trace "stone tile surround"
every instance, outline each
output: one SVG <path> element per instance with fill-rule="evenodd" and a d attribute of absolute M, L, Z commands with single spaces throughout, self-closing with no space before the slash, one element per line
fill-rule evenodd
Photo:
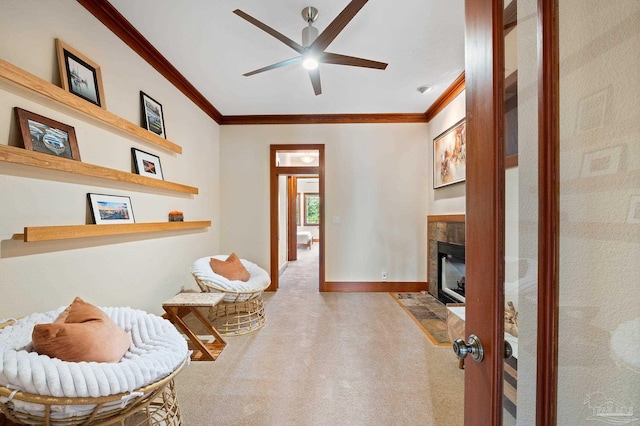
<path fill-rule="evenodd" d="M 427 259 L 427 277 L 429 288 L 429 293 L 435 297 L 438 298 L 437 279 L 437 242 L 440 241 L 453 244 L 465 245 L 465 215 L 439 215 L 435 216 L 428 216 L 427 221 L 428 242 Z"/>

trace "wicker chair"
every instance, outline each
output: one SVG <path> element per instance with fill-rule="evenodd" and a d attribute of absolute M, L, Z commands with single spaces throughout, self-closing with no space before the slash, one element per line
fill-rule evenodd
<path fill-rule="evenodd" d="M 229 280 L 213 272 L 209 263 L 212 257 L 221 260 L 227 259 L 227 255 L 217 255 L 201 258 L 195 261 L 192 267 L 192 274 L 202 292 L 219 292 L 225 294 L 223 301 L 211 309 L 209 313 L 209 319 L 220 333 L 225 336 L 235 336 L 253 332 L 264 326 L 266 320 L 264 311 L 263 292 L 270 285 L 271 281 L 268 272 L 251 262 L 241 258 L 241 261 L 250 274 L 250 279 L 246 282 Z"/>
<path fill-rule="evenodd" d="M 12 385 L 0 385 L 0 424 L 4 424 L 4 418 L 16 424 L 41 425 L 108 425 L 135 426 L 148 425 L 177 426 L 183 424 L 174 384 L 174 378 L 188 362 L 188 354 L 185 344 L 184 354 L 176 353 L 176 357 L 186 355 L 182 360 L 169 374 L 130 392 L 119 393 L 100 397 L 58 397 L 36 394 L 18 390 Z M 138 338 L 139 344 L 150 350 L 149 339 L 156 335 L 164 339 L 159 347 L 174 347 L 167 344 L 168 339 L 183 339 L 175 330 L 175 335 L 164 332 L 161 327 L 142 337 Z M 130 318 L 135 318 L 133 312 L 141 312 L 125 308 L 118 311 L 124 323 L 127 312 Z M 7 331 L 19 322 L 12 320 L 0 324 L 0 332 Z M 151 321 L 157 327 L 162 319 L 158 318 Z M 145 321 L 133 321 L 141 326 Z M 142 350 L 137 350 L 139 357 Z M 0 378 L 3 372 L 0 368 Z M 59 364 L 66 364 L 63 360 Z M 82 363 L 87 365 L 96 363 Z M 13 349 L 4 348 L 9 351 Z M 132 346 L 136 346 L 135 341 Z"/>

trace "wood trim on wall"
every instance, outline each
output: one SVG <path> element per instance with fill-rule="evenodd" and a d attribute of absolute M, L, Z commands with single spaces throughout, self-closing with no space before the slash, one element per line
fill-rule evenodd
<path fill-rule="evenodd" d="M 224 116 L 220 124 L 225 125 L 253 125 L 276 124 L 351 124 L 364 123 L 368 124 L 383 123 L 422 123 L 427 121 L 425 114 L 421 113 L 386 113 L 384 114 L 330 114 L 288 115 L 246 115 Z"/>
<path fill-rule="evenodd" d="M 453 215 L 429 215 L 427 218 L 427 222 L 465 222 L 465 214 L 457 214 Z"/>
<path fill-rule="evenodd" d="M 413 292 L 428 291 L 428 282 L 325 282 L 323 286 L 320 289 L 321 292 Z"/>
<path fill-rule="evenodd" d="M 134 51 L 138 54 L 211 118 L 219 124 L 222 120 L 222 115 L 188 80 L 121 14 L 107 0 L 76 0 Z"/>
<path fill-rule="evenodd" d="M 429 122 L 450 103 L 464 90 L 466 86 L 465 77 L 465 71 L 460 76 L 456 78 L 446 91 L 439 97 L 436 100 L 431 106 L 425 113 L 426 121 Z"/>
<path fill-rule="evenodd" d="M 539 54 L 538 58 L 539 86 L 538 100 L 539 132 L 539 194 L 538 263 L 538 317 L 537 366 L 536 425 L 557 425 L 559 291 L 559 170 L 559 146 L 560 142 L 559 119 L 559 41 L 558 0 L 538 0 L 538 32 Z"/>

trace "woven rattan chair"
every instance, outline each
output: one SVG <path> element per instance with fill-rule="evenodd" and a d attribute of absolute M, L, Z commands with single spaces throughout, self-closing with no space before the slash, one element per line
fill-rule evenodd
<path fill-rule="evenodd" d="M 96 397 L 62 397 L 31 393 L 11 384 L 3 383 L 0 387 L 0 424 L 4 424 L 4 418 L 16 424 L 41 425 L 104 425 L 137 426 L 148 425 L 177 426 L 182 424 L 181 414 L 174 384 L 174 378 L 189 360 L 188 351 L 184 343 L 184 352 L 175 349 L 183 339 L 173 328 L 164 328 L 159 325 L 166 320 L 153 316 L 153 319 L 142 318 L 146 313 L 128 308 L 113 308 L 114 316 L 119 314 L 122 322 L 132 321 L 133 326 L 143 334 L 133 339 L 132 346 L 140 360 L 156 348 L 169 348 L 175 356 L 171 358 L 177 362 L 176 367 L 172 367 L 168 374 L 159 375 L 156 380 L 131 391 Z M 31 315 L 19 321 L 11 320 L 0 324 L 0 332 L 6 332 L 5 336 L 22 336 L 23 330 L 31 330 Z M 9 353 L 23 353 L 25 349 L 14 349 L 5 338 L 4 358 L 5 362 Z M 45 357 L 53 364 L 59 362 L 62 369 L 62 364 L 73 364 Z M 0 368 L 0 377 L 9 377 L 4 375 L 9 370 Z M 163 367 L 146 369 L 149 375 Z M 13 334 L 11 328 L 26 323 Z M 158 335 L 158 342 L 154 345 L 149 342 Z M 51 383 L 59 379 L 53 376 L 47 376 Z M 129 367 L 121 372 L 130 371 L 133 375 L 133 369 Z M 87 366 L 100 363 L 85 363 L 79 363 Z M 152 327 L 152 331 L 148 334 L 146 327 Z"/>
<path fill-rule="evenodd" d="M 152 425 L 175 426 L 181 425 L 182 421 L 174 384 L 174 378 L 186 363 L 186 359 L 183 363 L 167 377 L 133 392 L 93 398 L 71 398 L 44 396 L 14 391 L 0 385 L 0 398 L 8 398 L 8 402 L 0 403 L 0 409 L 6 418 L 14 423 L 34 425 L 94 425 L 147 426 Z M 40 415 L 22 411 L 16 407 L 18 402 L 44 406 L 44 413 Z M 59 410 L 70 411 L 64 407 L 70 407 L 77 412 L 71 416 L 66 412 L 60 414 Z"/>
<path fill-rule="evenodd" d="M 212 257 L 221 260 L 227 259 L 226 254 L 201 258 L 195 261 L 192 267 L 192 275 L 202 292 L 219 292 L 225 295 L 223 301 L 212 308 L 209 313 L 209 319 L 220 333 L 225 336 L 234 336 L 249 333 L 257 330 L 264 326 L 266 320 L 264 311 L 263 292 L 270 285 L 271 281 L 268 272 L 251 262 L 241 258 L 241 261 L 251 276 L 247 282 L 229 280 L 213 272 L 209 263 Z"/>

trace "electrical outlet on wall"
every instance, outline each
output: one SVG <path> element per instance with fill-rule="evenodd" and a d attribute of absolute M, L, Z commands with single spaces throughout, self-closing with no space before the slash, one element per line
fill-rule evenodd
<path fill-rule="evenodd" d="M 387 281 L 388 277 L 388 275 L 387 271 L 382 271 L 381 278 L 382 282 Z"/>

